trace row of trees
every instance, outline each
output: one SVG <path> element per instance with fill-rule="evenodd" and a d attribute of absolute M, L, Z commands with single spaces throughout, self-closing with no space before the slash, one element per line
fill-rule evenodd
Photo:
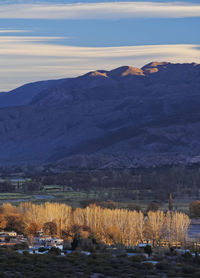
<path fill-rule="evenodd" d="M 132 246 L 145 240 L 150 240 L 155 245 L 159 245 L 160 241 L 179 242 L 184 243 L 187 238 L 187 234 L 190 221 L 189 217 L 183 213 L 177 212 L 169 212 L 165 213 L 162 211 L 149 211 L 146 217 L 141 211 L 132 211 L 124 209 L 112 209 L 104 208 L 94 205 L 89 206 L 83 209 L 81 208 L 77 208 L 73 211 L 71 207 L 64 204 L 47 202 L 43 204 L 38 205 L 31 203 L 21 203 L 19 207 L 15 207 L 10 204 L 4 204 L 0 209 L 0 228 L 5 229 L 14 229 L 22 232 L 30 236 L 34 236 L 42 228 L 48 234 L 72 238 L 81 232 L 86 238 L 92 234 L 94 237 L 107 244 L 123 244 L 128 246 Z"/>
<path fill-rule="evenodd" d="M 51 185 L 54 184 L 67 185 L 72 187 L 75 189 L 90 191 L 95 189 L 101 192 L 102 196 L 105 199 L 107 195 L 109 199 L 130 198 L 137 199 L 149 199 L 149 195 L 153 199 L 164 201 L 168 199 L 169 193 L 172 192 L 174 196 L 198 197 L 200 193 L 199 189 L 200 177 L 200 163 L 186 166 L 182 165 L 163 166 L 163 167 L 122 169 L 95 169 L 69 170 L 64 173 L 59 173 L 55 174 L 52 172 L 50 167 L 42 174 L 38 174 L 38 181 L 40 178 L 43 184 Z M 119 190 L 112 190 L 113 187 Z M 125 188 L 127 190 L 120 190 Z"/>

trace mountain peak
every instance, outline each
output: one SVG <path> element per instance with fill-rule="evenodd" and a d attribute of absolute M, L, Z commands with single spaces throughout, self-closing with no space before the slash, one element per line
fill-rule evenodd
<path fill-rule="evenodd" d="M 122 74 L 122 76 L 135 75 L 144 75 L 143 70 L 138 68 L 129 66 Z"/>
<path fill-rule="evenodd" d="M 161 66 L 165 66 L 171 64 L 170 62 L 152 62 L 142 67 L 142 69 L 148 68 L 152 68 Z"/>
<path fill-rule="evenodd" d="M 115 77 L 122 77 L 130 75 L 144 75 L 142 69 L 130 66 L 123 66 L 121 67 L 120 67 L 110 71 L 109 74 L 110 76 Z"/>
<path fill-rule="evenodd" d="M 146 74 L 150 74 L 158 72 L 160 68 L 164 68 L 171 63 L 167 62 L 152 62 L 142 67 L 142 69 L 145 75 Z"/>
<path fill-rule="evenodd" d="M 172 72 L 176 71 L 177 73 L 177 70 L 182 72 L 185 71 L 193 71 L 194 68 L 199 66 L 199 64 L 195 63 L 179 63 L 161 62 L 152 62 L 142 67 L 144 74 L 148 74 L 155 73 L 159 71 L 162 71 L 168 69 Z"/>
<path fill-rule="evenodd" d="M 89 74 L 91 76 L 96 77 L 100 76 L 98 77 L 108 77 L 107 74 L 107 73 L 108 72 L 104 71 L 96 70 L 98 71 L 94 71 Z"/>

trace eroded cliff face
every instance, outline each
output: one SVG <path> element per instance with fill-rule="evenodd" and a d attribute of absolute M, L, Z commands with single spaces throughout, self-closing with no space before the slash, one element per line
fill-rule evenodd
<path fill-rule="evenodd" d="M 180 163 L 188 163 L 200 160 L 200 64 L 177 64 L 153 62 L 140 69 L 126 66 L 109 71 L 99 70 L 74 78 L 65 79 L 41 89 L 36 90 L 26 102 L 16 106 L 4 107 L 0 109 L 0 164 L 51 163 L 65 167 L 93 166 L 98 167 L 130 167 Z M 30 93 L 24 89 L 23 94 Z"/>

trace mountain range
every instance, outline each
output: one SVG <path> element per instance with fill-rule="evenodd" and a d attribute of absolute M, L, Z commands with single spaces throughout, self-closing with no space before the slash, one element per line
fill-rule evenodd
<path fill-rule="evenodd" d="M 56 80 L 42 81 L 28 84 L 6 93 L 0 93 L 0 165 L 21 165 L 25 164 L 34 165 L 52 164 L 60 168 L 79 167 L 127 167 L 152 166 L 168 164 L 189 163 L 195 163 L 200 161 L 200 64 L 193 63 L 189 64 L 176 64 L 165 62 L 153 62 L 141 68 L 123 66 L 109 71 L 103 70 L 94 71 L 78 77 Z"/>

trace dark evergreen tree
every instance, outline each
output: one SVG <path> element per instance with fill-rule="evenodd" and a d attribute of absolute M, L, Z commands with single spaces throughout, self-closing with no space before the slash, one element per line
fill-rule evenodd
<path fill-rule="evenodd" d="M 169 210 L 172 211 L 173 209 L 173 198 L 172 193 L 170 193 L 169 198 Z"/>

